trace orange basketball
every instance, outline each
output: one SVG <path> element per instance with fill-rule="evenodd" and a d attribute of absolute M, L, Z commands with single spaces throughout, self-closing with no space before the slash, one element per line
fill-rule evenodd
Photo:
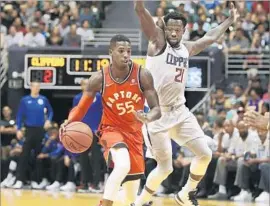
<path fill-rule="evenodd" d="M 66 126 L 65 130 L 62 135 L 61 139 L 64 147 L 69 151 L 73 153 L 81 153 L 85 151 L 92 145 L 93 139 L 93 135 L 92 131 L 89 127 L 89 126 L 84 123 L 80 122 L 72 122 Z"/>

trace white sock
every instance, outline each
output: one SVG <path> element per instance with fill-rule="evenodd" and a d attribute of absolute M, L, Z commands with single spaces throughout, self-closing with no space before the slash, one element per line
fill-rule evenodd
<path fill-rule="evenodd" d="M 129 181 L 124 183 L 122 187 L 123 187 L 124 194 L 125 198 L 125 204 L 129 205 L 135 202 L 138 192 L 138 191 L 140 184 L 140 180 L 136 180 L 132 181 Z"/>
<path fill-rule="evenodd" d="M 165 180 L 173 170 L 172 165 L 171 159 L 169 158 L 162 162 L 158 163 L 157 167 L 148 175 L 145 188 L 146 187 L 151 191 L 156 192 L 163 180 Z M 142 192 L 139 197 L 138 196 L 135 202 L 135 206 L 141 206 L 151 200 L 153 194 L 150 193 L 144 188 Z"/>
<path fill-rule="evenodd" d="M 135 206 L 141 206 L 146 203 L 150 201 L 152 197 L 152 193 L 151 195 L 145 188 L 142 190 L 142 192 L 138 198 L 137 198 L 135 202 Z"/>
<path fill-rule="evenodd" d="M 112 172 L 107 180 L 104 192 L 103 199 L 114 201 L 117 199 L 117 194 L 119 191 L 122 182 L 130 170 L 130 159 L 129 154 L 127 149 L 125 148 L 115 149 L 113 148 L 110 150 L 114 164 L 114 168 Z"/>
<path fill-rule="evenodd" d="M 222 185 L 219 185 L 219 193 L 226 194 L 226 187 Z"/>

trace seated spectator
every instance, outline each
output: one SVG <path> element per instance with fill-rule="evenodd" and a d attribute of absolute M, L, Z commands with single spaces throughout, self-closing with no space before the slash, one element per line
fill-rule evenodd
<path fill-rule="evenodd" d="M 249 95 L 250 96 L 246 106 L 246 110 L 250 109 L 254 109 L 256 111 L 260 113 L 262 113 L 263 100 L 260 97 L 259 90 L 254 88 L 250 90 Z"/>
<path fill-rule="evenodd" d="M 199 113 L 195 115 L 197 116 L 196 117 L 198 122 L 205 134 L 206 135 L 210 137 L 214 137 L 213 136 L 212 130 L 209 123 L 205 120 L 204 115 L 205 114 Z"/>
<path fill-rule="evenodd" d="M 194 41 L 198 40 L 198 39 L 203 37 L 206 33 L 203 29 L 204 22 L 203 21 L 199 21 L 198 24 L 198 29 L 194 31 L 191 32 L 190 36 L 190 40 Z"/>
<path fill-rule="evenodd" d="M 36 159 L 36 163 L 34 182 L 33 181 L 31 185 L 33 189 L 43 189 L 48 185 L 50 177 L 48 174 L 50 174 L 48 168 L 51 168 L 54 163 L 61 157 L 64 150 L 63 146 L 62 145 L 58 140 L 58 129 L 57 127 L 53 127 L 49 129 L 48 133 L 49 139 L 48 137 L 42 149 L 41 153 L 37 155 Z M 52 168 L 51 172 L 55 172 Z M 51 174 L 52 178 L 55 175 Z"/>
<path fill-rule="evenodd" d="M 250 39 L 252 37 L 252 33 L 255 27 L 255 25 L 251 20 L 252 13 L 251 15 L 251 13 L 247 13 L 243 22 L 242 25 L 243 30 L 247 31 L 249 35 Z"/>
<path fill-rule="evenodd" d="M 244 94 L 244 90 L 242 86 L 237 84 L 233 87 L 233 91 L 234 95 L 226 100 L 225 103 L 225 108 L 227 109 L 231 109 L 233 105 L 234 105 L 239 102 L 243 102 L 244 103 L 246 102 L 246 98 Z"/>
<path fill-rule="evenodd" d="M 11 142 L 11 149 L 9 155 L 10 153 L 9 162 L 9 169 L 7 177 L 1 182 L 1 188 L 6 187 L 11 188 L 14 183 L 15 183 L 16 177 L 16 171 L 19 159 L 20 154 L 21 156 L 22 151 L 22 147 L 24 142 L 24 138 L 20 139 L 22 140 L 13 139 Z M 1 163 L 2 165 L 2 162 Z"/>
<path fill-rule="evenodd" d="M 10 149 L 10 144 L 12 139 L 15 138 L 16 132 L 15 121 L 12 117 L 12 111 L 9 106 L 4 106 L 2 109 L 3 118 L 2 119 L 0 122 L 0 126 L 1 142 L 1 159 L 5 160 L 9 157 Z"/>
<path fill-rule="evenodd" d="M 70 31 L 69 21 L 69 17 L 66 15 L 64 15 L 61 19 L 59 26 L 58 26 L 61 37 L 63 38 L 68 35 L 68 34 Z"/>
<path fill-rule="evenodd" d="M 224 109 L 225 108 L 225 104 L 226 98 L 225 98 L 223 89 L 219 88 L 218 89 L 217 87 L 216 92 L 212 97 L 211 102 L 211 108 L 215 111 L 219 111 Z"/>
<path fill-rule="evenodd" d="M 23 38 L 24 40 L 23 33 L 21 32 L 17 32 L 16 28 L 14 26 L 10 26 L 9 31 L 9 35 L 7 36 L 6 37 L 5 43 L 7 44 L 7 47 L 10 47 L 14 45 L 21 46 L 23 43 Z"/>
<path fill-rule="evenodd" d="M 22 21 L 20 17 L 19 17 L 15 18 L 15 19 L 13 23 L 13 27 L 14 25 L 17 31 L 18 32 L 22 32 L 24 36 L 27 32 L 27 31 L 25 27 L 23 25 Z"/>
<path fill-rule="evenodd" d="M 245 53 L 248 48 L 249 48 L 250 44 L 248 40 L 244 35 L 244 32 L 242 28 L 238 28 L 232 38 L 228 43 L 228 51 L 231 53 Z"/>
<path fill-rule="evenodd" d="M 41 34 L 45 37 L 46 40 L 50 35 L 48 32 L 48 28 L 44 22 L 40 21 L 39 24 L 39 30 Z"/>
<path fill-rule="evenodd" d="M 259 138 L 257 134 L 248 130 L 248 128 L 243 121 L 239 121 L 237 125 L 237 129 L 239 130 L 239 137 L 237 137 L 231 140 L 232 141 L 228 149 L 228 151 L 225 155 L 221 156 L 218 160 L 214 178 L 214 183 L 218 184 L 219 188 L 218 192 L 214 195 L 207 197 L 210 199 L 227 199 L 228 197 L 226 187 L 228 171 L 236 171 L 238 163 L 239 162 L 243 159 L 245 152 L 254 152 L 255 148 L 257 148 L 258 142 L 259 142 Z"/>
<path fill-rule="evenodd" d="M 270 160 L 269 158 L 268 163 L 264 163 L 260 165 L 261 175 L 259 184 L 259 188 L 263 190 L 260 195 L 256 198 L 255 197 L 255 202 L 261 203 L 260 202 L 268 204 L 270 200 L 269 195 L 270 197 L 270 175 L 269 177 L 270 171 Z"/>
<path fill-rule="evenodd" d="M 81 27 L 77 29 L 77 34 L 80 35 L 83 40 L 87 40 L 89 41 L 94 40 L 94 33 L 92 29 L 90 28 L 90 24 L 88 20 L 84 20 L 82 23 Z"/>
<path fill-rule="evenodd" d="M 64 45 L 74 47 L 80 47 L 81 45 L 81 36 L 77 34 L 77 26 L 78 25 L 74 24 L 70 26 L 70 31 L 64 38 L 63 46 Z"/>
<path fill-rule="evenodd" d="M 39 27 L 38 23 L 34 22 L 33 24 L 32 22 L 31 28 L 31 32 L 27 33 L 24 38 L 24 45 L 30 47 L 40 47 L 45 46 L 46 42 L 45 38 L 39 31 Z"/>
<path fill-rule="evenodd" d="M 59 27 L 54 27 L 51 33 L 49 38 L 47 40 L 47 44 L 53 46 L 61 46 L 63 44 L 63 40 L 61 36 L 59 31 Z"/>
<path fill-rule="evenodd" d="M 235 196 L 231 198 L 235 201 L 252 201 L 251 185 L 250 185 L 252 174 L 255 174 L 256 171 L 258 171 L 259 165 L 263 163 L 269 162 L 270 158 L 269 153 L 269 136 L 267 131 L 265 131 L 259 130 L 258 132 L 260 140 L 255 154 L 251 154 L 247 153 L 244 159 L 242 159 L 238 162 L 236 176 L 235 181 L 235 185 L 241 188 L 241 192 L 236 196 Z"/>
<path fill-rule="evenodd" d="M 76 156 L 78 155 L 75 155 L 65 150 L 65 154 L 56 162 L 55 177 L 55 181 L 50 185 L 46 187 L 46 190 L 52 191 L 57 190 L 68 191 L 73 192 L 76 190 L 75 179 L 75 173 L 74 164 L 76 160 Z M 65 182 L 67 183 L 62 186 L 60 185 L 63 183 Z"/>

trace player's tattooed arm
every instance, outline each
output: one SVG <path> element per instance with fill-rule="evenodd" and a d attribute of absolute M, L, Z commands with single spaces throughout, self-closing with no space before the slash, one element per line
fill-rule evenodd
<path fill-rule="evenodd" d="M 222 23 L 218 26 L 210 30 L 201 38 L 196 41 L 193 42 L 191 41 L 184 42 L 184 43 L 188 49 L 190 54 L 190 56 L 192 56 L 196 55 L 208 47 L 219 39 L 226 31 L 229 27 L 239 19 L 240 15 L 237 9 L 234 5 L 235 4 L 231 3 L 230 8 L 230 17 L 229 17 Z"/>
<path fill-rule="evenodd" d="M 134 0 L 134 7 L 137 14 L 138 15 L 142 30 L 146 36 L 149 41 L 157 45 L 158 47 L 163 48 L 166 42 L 165 43 L 165 38 L 163 30 L 155 24 L 154 20 L 149 11 L 145 8 L 144 3 L 142 0 Z"/>
<path fill-rule="evenodd" d="M 89 108 L 93 102 L 97 92 L 101 91 L 102 87 L 102 82 L 103 76 L 101 72 L 98 72 L 93 75 L 90 78 L 88 82 L 87 87 L 82 96 L 77 106 L 72 109 L 68 117 L 68 122 L 66 123 L 77 121 L 81 121 L 87 112 Z"/>
<path fill-rule="evenodd" d="M 150 72 L 146 69 L 141 69 L 140 76 L 140 81 L 143 92 L 144 95 L 147 101 L 148 105 L 150 109 L 149 114 L 148 112 L 146 116 L 145 114 L 146 122 L 150 122 L 159 119 L 161 116 L 161 111 L 160 109 L 158 96 L 156 91 L 154 87 L 154 83 L 153 78 Z"/>

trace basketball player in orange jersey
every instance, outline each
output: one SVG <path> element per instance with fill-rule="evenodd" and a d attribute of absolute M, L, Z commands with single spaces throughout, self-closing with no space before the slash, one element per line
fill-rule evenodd
<path fill-rule="evenodd" d="M 184 95 L 186 83 L 188 78 L 189 58 L 201 52 L 220 38 L 232 24 L 236 22 L 240 16 L 238 11 L 232 2 L 229 13 L 230 15 L 225 21 L 215 28 L 210 30 L 201 38 L 196 41 L 184 41 L 182 38 L 184 34 L 187 20 L 181 13 L 175 12 L 169 12 L 157 25 L 154 21 L 148 10 L 144 7 L 143 1 L 139 0 L 134 2 L 137 15 L 141 25 L 141 29 L 149 41 L 146 62 L 147 67 L 153 76 L 155 87 L 157 91 L 162 112 L 162 117 L 158 120 L 147 124 L 148 133 L 148 137 L 145 142 L 150 149 L 154 157 L 157 161 L 157 166 L 149 175 L 144 189 L 139 197 L 135 202 L 135 206 L 141 206 L 150 200 L 152 195 L 158 188 L 160 184 L 172 171 L 172 156 L 171 137 L 179 145 L 187 147 L 195 156 L 192 161 L 190 167 L 190 174 L 186 184 L 179 193 L 175 195 L 175 200 L 178 205 L 183 206 L 199 206 L 196 196 L 196 188 L 205 173 L 212 156 L 212 153 L 204 137 L 204 134 L 195 117 L 185 105 L 186 100 Z"/>
<path fill-rule="evenodd" d="M 144 174 L 143 139 L 141 128 L 143 123 L 151 122 L 160 118 L 161 114 L 157 94 L 154 88 L 152 75 L 146 69 L 142 69 L 139 65 L 130 60 L 131 52 L 131 43 L 129 39 L 122 35 L 115 35 L 110 42 L 110 54 L 112 62 L 110 66 L 95 74 L 90 78 L 89 83 L 78 105 L 70 113 L 67 121 L 62 126 L 62 131 L 69 122 L 79 121 L 83 118 L 94 99 L 97 92 L 101 92 L 102 96 L 103 110 L 103 114 L 100 126 L 101 135 L 100 142 L 105 151 L 104 156 L 109 165 L 113 161 L 114 167 L 107 181 L 101 206 L 111 206 L 116 199 L 119 190 L 122 183 L 128 200 L 124 203 L 129 204 L 135 200 L 139 187 L 140 179 Z M 143 113 L 145 97 L 150 108 L 150 113 Z"/>

